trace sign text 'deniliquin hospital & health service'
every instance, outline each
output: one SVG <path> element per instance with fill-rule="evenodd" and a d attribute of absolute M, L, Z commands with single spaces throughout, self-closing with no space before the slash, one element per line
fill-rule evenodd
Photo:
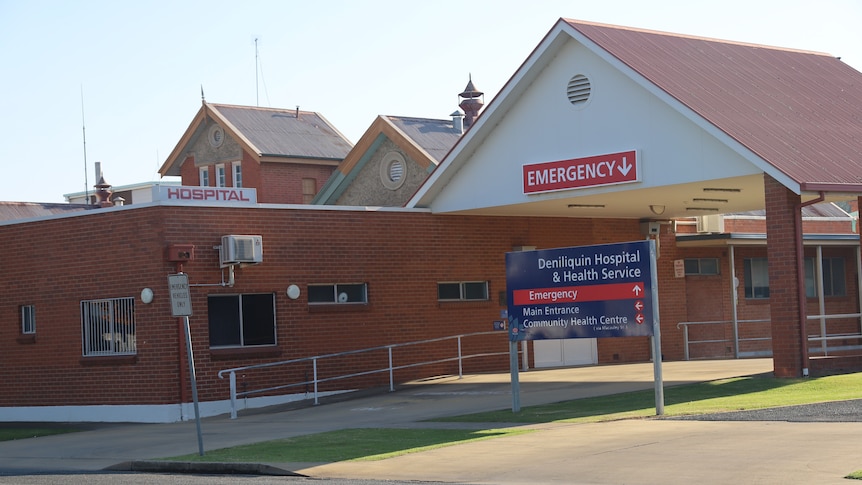
<path fill-rule="evenodd" d="M 653 262 L 652 241 L 637 242 L 506 253 L 508 312 L 510 337 L 515 340 L 641 336 L 653 336 L 653 284 L 651 266 Z"/>

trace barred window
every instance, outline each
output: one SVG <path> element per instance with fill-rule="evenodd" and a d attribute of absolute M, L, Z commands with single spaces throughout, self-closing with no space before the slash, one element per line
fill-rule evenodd
<path fill-rule="evenodd" d="M 108 299 L 90 300 L 81 301 L 81 311 L 83 352 L 83 356 L 125 355 L 136 353 L 135 317 L 134 312 L 134 297 Z"/>

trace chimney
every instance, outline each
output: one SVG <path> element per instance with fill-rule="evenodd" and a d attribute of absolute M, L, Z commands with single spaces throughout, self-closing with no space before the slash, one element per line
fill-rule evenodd
<path fill-rule="evenodd" d="M 454 131 L 459 134 L 463 134 L 464 130 L 463 113 L 457 110 L 451 114 L 452 118 Z"/>
<path fill-rule="evenodd" d="M 464 91 L 458 95 L 461 100 L 459 106 L 464 112 L 464 128 L 469 128 L 478 116 L 479 112 L 484 104 L 484 93 L 476 89 L 472 82 L 471 74 L 468 83 Z"/>

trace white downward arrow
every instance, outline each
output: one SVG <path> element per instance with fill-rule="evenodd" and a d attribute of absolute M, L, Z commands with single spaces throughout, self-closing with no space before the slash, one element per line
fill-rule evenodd
<path fill-rule="evenodd" d="M 623 176 L 627 175 L 633 166 L 634 165 L 628 164 L 626 157 L 623 157 L 622 165 L 619 166 L 618 169 Z"/>

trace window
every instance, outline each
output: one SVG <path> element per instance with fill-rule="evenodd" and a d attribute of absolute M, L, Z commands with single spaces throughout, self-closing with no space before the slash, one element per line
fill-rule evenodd
<path fill-rule="evenodd" d="M 216 179 L 217 187 L 226 187 L 226 176 L 225 167 L 222 163 L 216 166 Z"/>
<path fill-rule="evenodd" d="M 210 185 L 209 175 L 209 171 L 208 167 L 201 167 L 199 170 L 199 186 L 206 187 Z"/>
<path fill-rule="evenodd" d="M 364 283 L 356 284 L 338 284 L 316 285 L 309 285 L 307 291 L 309 304 L 367 304 L 367 285 Z"/>
<path fill-rule="evenodd" d="M 717 258 L 688 258 L 684 260 L 685 274 L 688 275 L 719 275 L 719 263 Z"/>
<path fill-rule="evenodd" d="M 233 187 L 242 187 L 242 173 L 241 166 L 240 162 L 236 162 L 232 164 Z"/>
<path fill-rule="evenodd" d="M 314 198 L 317 192 L 317 188 L 316 179 L 312 178 L 302 178 L 302 188 L 303 204 L 310 204 Z"/>
<path fill-rule="evenodd" d="M 844 267 L 844 258 L 837 257 L 833 258 L 822 258 L 823 296 L 846 296 L 845 274 Z M 813 298 L 818 296 L 815 274 L 815 262 L 814 258 L 805 258 L 805 279 L 806 297 Z"/>
<path fill-rule="evenodd" d="M 121 354 L 134 354 L 136 350 L 136 342 L 134 308 L 134 297 L 124 298 L 89 300 L 80 302 L 83 340 L 83 356 L 95 356 Z"/>
<path fill-rule="evenodd" d="M 24 305 L 20 307 L 21 309 L 21 334 L 35 334 L 35 309 L 34 305 Z"/>
<path fill-rule="evenodd" d="M 766 258 L 748 258 L 744 260 L 744 277 L 745 283 L 744 288 L 745 294 L 745 298 L 754 299 L 765 299 L 769 297 L 769 289 L 768 266 Z"/>
<path fill-rule="evenodd" d="M 276 344 L 275 296 L 273 292 L 263 294 L 215 295 L 209 295 L 208 300 L 209 331 L 210 347 L 244 347 Z"/>
<path fill-rule="evenodd" d="M 488 300 L 488 284 L 486 280 L 479 282 L 450 282 L 438 283 L 438 301 L 465 301 Z"/>

